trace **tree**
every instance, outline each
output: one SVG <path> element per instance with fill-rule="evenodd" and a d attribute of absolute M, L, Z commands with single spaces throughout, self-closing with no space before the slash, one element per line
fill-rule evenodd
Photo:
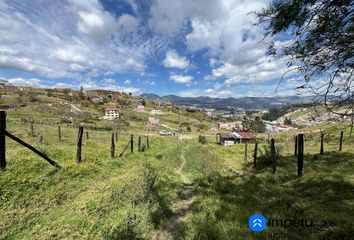
<path fill-rule="evenodd" d="M 292 121 L 291 118 L 286 117 L 284 120 L 284 124 L 288 125 L 292 125 Z"/>
<path fill-rule="evenodd" d="M 79 97 L 80 99 L 84 99 L 83 87 L 81 86 L 80 85 Z"/>
<path fill-rule="evenodd" d="M 315 95 L 314 101 L 323 101 L 329 111 L 337 114 L 353 116 L 354 90 L 353 71 L 354 73 L 354 7 L 354 0 L 275 0 L 265 9 L 256 13 L 259 19 L 259 25 L 264 25 L 266 29 L 266 35 L 265 39 L 270 38 L 271 42 L 269 49 L 269 53 L 277 58 L 286 59 L 289 69 L 284 75 L 291 72 L 296 72 L 303 76 L 304 83 L 296 89 L 309 92 Z M 278 39 L 285 34 L 290 34 L 291 40 L 281 43 Z M 345 112 L 338 110 L 344 106 L 349 106 Z"/>

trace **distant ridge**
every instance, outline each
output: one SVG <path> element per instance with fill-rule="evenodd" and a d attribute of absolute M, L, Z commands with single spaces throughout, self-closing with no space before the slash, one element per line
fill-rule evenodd
<path fill-rule="evenodd" d="M 196 106 L 200 107 L 209 108 L 224 109 L 230 107 L 236 108 L 251 109 L 268 109 L 273 107 L 289 105 L 305 103 L 311 103 L 313 100 L 313 96 L 301 96 L 267 97 L 247 97 L 235 98 L 231 97 L 227 98 L 213 98 L 204 96 L 196 97 L 182 97 L 174 95 L 167 95 L 162 97 L 158 95 L 150 93 L 140 94 L 140 98 L 148 99 L 154 101 L 169 102 L 174 104 Z"/>

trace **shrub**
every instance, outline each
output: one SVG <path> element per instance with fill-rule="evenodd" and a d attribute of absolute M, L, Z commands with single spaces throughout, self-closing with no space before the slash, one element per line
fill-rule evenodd
<path fill-rule="evenodd" d="M 199 135 L 198 140 L 198 142 L 202 144 L 206 144 L 207 142 L 207 140 L 205 136 Z"/>
<path fill-rule="evenodd" d="M 266 164 L 271 164 L 272 162 L 271 149 L 271 145 L 269 142 L 269 144 L 263 147 L 263 149 L 260 149 L 260 153 L 259 162 L 262 162 Z M 278 160 L 280 158 L 282 150 L 282 146 L 278 145 L 275 144 L 275 159 Z"/>

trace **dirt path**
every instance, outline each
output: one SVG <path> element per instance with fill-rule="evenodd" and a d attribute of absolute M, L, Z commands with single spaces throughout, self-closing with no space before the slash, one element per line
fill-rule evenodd
<path fill-rule="evenodd" d="M 192 181 L 183 173 L 183 169 L 186 163 L 184 153 L 184 149 L 180 156 L 182 162 L 177 172 L 180 176 L 183 183 L 183 188 L 184 196 L 182 200 L 173 205 L 173 214 L 168 218 L 162 221 L 160 230 L 156 234 L 154 238 L 156 240 L 168 240 L 173 239 L 173 234 L 177 229 L 178 225 L 182 222 L 185 221 L 187 213 L 190 207 L 194 200 L 194 195 L 193 193 L 194 189 L 194 185 Z"/>

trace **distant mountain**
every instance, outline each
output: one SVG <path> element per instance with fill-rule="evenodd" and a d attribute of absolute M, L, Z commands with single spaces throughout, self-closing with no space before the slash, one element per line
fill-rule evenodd
<path fill-rule="evenodd" d="M 231 97 L 227 98 L 196 97 L 182 97 L 174 95 L 169 95 L 161 97 L 155 94 L 143 94 L 139 97 L 146 99 L 156 101 L 158 100 L 162 102 L 170 102 L 174 104 L 183 105 L 202 107 L 207 108 L 224 109 L 232 107 L 232 108 L 255 109 L 268 109 L 273 107 L 305 103 L 311 103 L 314 97 L 308 96 L 298 96 L 276 97 L 249 97 L 235 98 Z"/>

